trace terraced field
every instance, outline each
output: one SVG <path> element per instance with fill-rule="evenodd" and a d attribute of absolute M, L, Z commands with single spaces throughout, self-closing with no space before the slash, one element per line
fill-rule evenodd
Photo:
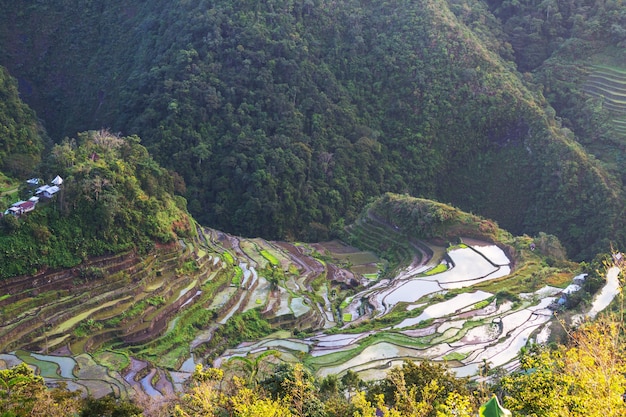
<path fill-rule="evenodd" d="M 615 133 L 626 138 L 626 69 L 604 66 L 594 66 L 593 71 L 588 77 L 582 89 L 590 95 L 598 98 L 602 100 L 602 106 L 610 112 Z"/>
<path fill-rule="evenodd" d="M 162 396 L 178 387 L 193 369 L 193 361 L 201 361 L 215 349 L 207 347 L 216 329 L 229 321 L 234 316 L 256 308 L 271 326 L 308 331 L 334 327 L 336 322 L 333 304 L 349 289 L 370 281 L 338 265 L 315 257 L 333 258 L 331 250 L 342 249 L 341 258 L 354 254 L 364 260 L 352 259 L 349 263 L 357 268 L 371 268 L 363 262 L 378 262 L 378 257 L 337 244 L 309 246 L 253 239 L 241 239 L 213 230 L 198 227 L 196 237 L 157 250 L 144 257 L 131 253 L 98 259 L 73 270 L 43 272 L 36 276 L 21 277 L 1 284 L 0 289 L 5 296 L 0 300 L 0 353 L 0 367 L 23 361 L 33 364 L 48 380 L 72 381 L 73 387 L 99 395 L 112 391 L 118 395 L 126 395 L 134 390 Z M 56 366 L 55 361 L 70 361 L 73 365 Z"/>
<path fill-rule="evenodd" d="M 215 230 L 197 227 L 196 237 L 157 249 L 145 257 L 130 253 L 95 260 L 74 270 L 46 272 L 2 283 L 0 305 L 0 367 L 7 367 L 23 361 L 33 365 L 49 382 L 64 381 L 71 387 L 99 396 L 111 392 L 122 397 L 139 391 L 152 396 L 165 396 L 180 390 L 197 363 L 236 367 L 235 356 L 252 359 L 267 352 L 279 352 L 281 360 L 303 362 L 320 376 L 355 371 L 367 379 L 380 377 L 380 372 L 407 359 L 447 362 L 459 375 L 474 375 L 485 361 L 494 366 L 515 367 L 518 350 L 530 339 L 545 340 L 553 312 L 548 307 L 563 289 L 537 283 L 528 276 L 541 264 L 528 249 L 527 237 L 516 248 L 468 239 L 457 242 L 421 242 L 398 227 L 370 215 L 349 228 L 347 239 L 359 244 L 361 250 L 337 241 L 314 244 L 297 244 L 238 238 Z M 255 310 L 273 334 L 236 345 L 216 335 L 243 314 Z M 517 288 L 516 295 L 500 296 L 495 288 Z M 372 252 L 387 254 L 391 261 L 384 261 Z M 267 355 L 267 361 L 275 361 L 275 355 Z"/>

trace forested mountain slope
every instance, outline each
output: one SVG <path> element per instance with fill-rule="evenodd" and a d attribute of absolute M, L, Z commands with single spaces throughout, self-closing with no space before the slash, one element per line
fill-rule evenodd
<path fill-rule="evenodd" d="M 354 218 L 367 199 L 386 191 L 403 192 L 448 202 L 495 219 L 514 233 L 546 231 L 558 235 L 573 256 L 584 257 L 607 245 L 609 239 L 622 241 L 622 184 L 584 151 L 554 119 L 554 113 L 530 78 L 521 76 L 512 61 L 516 56 L 501 27 L 484 2 L 434 0 L 415 2 L 335 2 L 320 0 L 259 2 L 229 1 L 154 1 L 129 6 L 118 0 L 102 3 L 58 0 L 27 6 L 4 1 L 0 27 L 0 61 L 19 79 L 23 97 L 35 108 L 56 140 L 84 129 L 106 127 L 128 134 L 138 133 L 158 161 L 185 176 L 190 211 L 202 222 L 237 234 L 322 239 Z"/>
<path fill-rule="evenodd" d="M 43 148 L 43 130 L 34 113 L 27 105 L 22 102 L 19 96 L 16 80 L 12 78 L 4 67 L 0 67 L 0 170 L 11 175 L 28 175 L 40 161 Z"/>

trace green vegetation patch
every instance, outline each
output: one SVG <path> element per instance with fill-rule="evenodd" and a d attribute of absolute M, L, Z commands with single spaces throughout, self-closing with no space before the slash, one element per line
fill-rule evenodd
<path fill-rule="evenodd" d="M 340 305 L 340 309 L 344 309 L 345 308 L 352 302 L 353 298 L 352 296 L 350 297 L 348 297 L 342 301 Z"/>
<path fill-rule="evenodd" d="M 232 285 L 236 286 L 240 286 L 242 281 L 243 275 L 243 270 L 239 266 L 235 266 L 234 269 L 234 276 L 233 276 L 231 281 Z"/>
<path fill-rule="evenodd" d="M 443 358 L 444 360 L 449 361 L 461 361 L 465 359 L 469 355 L 458 352 L 451 352 L 453 353 L 446 354 Z"/>
<path fill-rule="evenodd" d="M 443 263 L 439 263 L 437 266 L 424 272 L 424 275 L 429 276 L 439 274 L 448 270 L 448 265 Z"/>
<path fill-rule="evenodd" d="M 93 353 L 92 355 L 95 361 L 99 364 L 105 367 L 110 370 L 120 372 L 130 365 L 130 361 L 129 357 L 125 352 L 109 350 L 103 350 Z"/>
<path fill-rule="evenodd" d="M 478 310 L 486 307 L 492 303 L 494 299 L 494 297 L 491 297 L 487 299 L 479 302 L 474 305 L 473 308 L 474 309 Z"/>
<path fill-rule="evenodd" d="M 260 251 L 260 254 L 273 266 L 278 266 L 280 263 L 278 259 L 272 254 L 268 251 L 264 249 Z"/>
<path fill-rule="evenodd" d="M 227 251 L 225 251 L 221 253 L 221 257 L 223 261 L 230 265 L 233 265 L 234 263 L 234 259 L 232 255 Z"/>
<path fill-rule="evenodd" d="M 225 325 L 218 328 L 211 339 L 206 346 L 212 353 L 212 355 L 221 354 L 225 349 L 235 346 L 244 341 L 260 339 L 270 334 L 274 331 L 271 326 L 266 320 L 262 318 L 260 312 L 256 309 L 252 309 L 242 313 L 237 313 L 230 318 Z"/>

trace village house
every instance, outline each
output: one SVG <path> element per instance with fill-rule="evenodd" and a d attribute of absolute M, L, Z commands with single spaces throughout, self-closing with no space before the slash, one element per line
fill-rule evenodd
<path fill-rule="evenodd" d="M 50 182 L 54 185 L 45 185 L 38 187 L 35 191 L 33 196 L 26 201 L 21 200 L 12 204 L 12 206 L 3 213 L 0 212 L 0 218 L 4 215 L 11 214 L 18 216 L 33 211 L 42 197 L 49 199 L 51 198 L 60 191 L 60 185 L 63 184 L 63 179 L 58 175 Z M 37 186 L 41 181 L 37 178 L 32 178 L 26 181 L 29 186 Z"/>
<path fill-rule="evenodd" d="M 9 209 L 4 212 L 4 214 L 12 214 L 18 216 L 32 211 L 35 209 L 36 203 L 32 201 L 18 201 L 12 205 Z"/>
<path fill-rule="evenodd" d="M 59 185 L 63 184 L 63 179 L 59 176 L 57 175 L 51 182 L 52 185 L 55 186 L 61 186 Z"/>
<path fill-rule="evenodd" d="M 41 194 L 51 186 L 48 185 L 44 185 L 40 187 L 39 187 L 35 190 L 35 194 L 36 196 Z"/>
<path fill-rule="evenodd" d="M 53 197 L 60 189 L 58 186 L 55 186 L 46 185 L 39 187 L 35 192 L 35 196 L 43 197 L 49 199 Z"/>

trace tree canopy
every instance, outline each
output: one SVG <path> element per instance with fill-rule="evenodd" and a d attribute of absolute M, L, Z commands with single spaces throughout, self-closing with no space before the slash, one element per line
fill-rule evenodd
<path fill-rule="evenodd" d="M 240 235 L 324 240 L 353 220 L 370 198 L 391 191 L 444 201 L 495 220 L 514 234 L 546 232 L 557 235 L 574 258 L 587 258 L 608 247 L 609 240 L 624 240 L 621 215 L 624 199 L 619 177 L 581 149 L 571 131 L 563 128 L 533 77 L 516 71 L 530 55 L 532 68 L 580 27 L 591 32 L 592 25 L 575 19 L 587 5 L 517 3 L 431 0 L 424 2 L 282 1 L 259 4 L 247 1 L 151 2 L 129 6 L 119 0 L 76 8 L 71 1 L 60 0 L 26 9 L 8 6 L 0 28 L 0 61 L 21 78 L 25 98 L 36 108 L 57 143 L 78 131 L 106 126 L 126 134 L 138 134 L 158 162 L 184 176 L 190 212 L 205 224 Z M 619 10 L 607 3 L 605 8 L 591 8 L 582 15 L 617 25 L 609 33 L 619 33 Z M 517 40 L 551 37 L 549 48 Z M 521 17 L 523 33 L 510 28 Z M 610 34 L 597 29 L 596 38 L 606 39 Z M 502 26 L 497 17 L 509 19 Z"/>

